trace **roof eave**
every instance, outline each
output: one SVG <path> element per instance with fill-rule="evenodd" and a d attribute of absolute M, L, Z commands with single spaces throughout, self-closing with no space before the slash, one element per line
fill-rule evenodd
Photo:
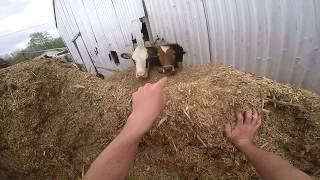
<path fill-rule="evenodd" d="M 52 0 L 53 6 L 54 15 L 55 25 L 57 29 L 58 27 L 56 15 L 55 0 Z"/>

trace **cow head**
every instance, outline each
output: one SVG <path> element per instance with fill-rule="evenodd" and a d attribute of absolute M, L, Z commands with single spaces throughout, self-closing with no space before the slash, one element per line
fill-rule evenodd
<path fill-rule="evenodd" d="M 175 63 L 176 59 L 175 56 L 175 52 L 168 46 L 159 46 L 157 49 L 160 63 L 162 67 L 159 72 L 162 73 L 167 73 L 171 74 L 175 73 Z"/>
<path fill-rule="evenodd" d="M 170 74 L 175 74 L 176 70 L 174 69 L 178 67 L 178 63 L 183 61 L 183 56 L 185 53 L 183 49 L 180 45 L 176 44 L 172 44 L 170 45 L 160 46 L 157 48 L 158 52 L 159 60 L 162 67 L 159 72 L 161 73 Z"/>
<path fill-rule="evenodd" d="M 121 56 L 122 58 L 127 59 L 131 59 L 134 61 L 136 68 L 136 77 L 139 78 L 147 78 L 148 76 L 149 65 L 148 58 L 149 57 L 147 48 L 143 46 L 137 46 L 133 52 L 131 53 L 122 53 Z"/>
<path fill-rule="evenodd" d="M 183 49 L 180 45 L 176 44 L 172 44 L 170 45 L 166 45 L 154 47 L 151 47 L 137 46 L 133 52 L 129 53 L 123 53 L 122 52 L 121 57 L 125 59 L 131 59 L 134 61 L 136 68 L 136 77 L 139 78 L 147 78 L 148 76 L 149 67 L 152 66 L 162 66 L 159 70 L 160 73 L 169 74 L 173 74 L 177 71 L 174 69 L 178 67 L 178 63 L 183 61 L 183 56 L 185 53 Z"/>

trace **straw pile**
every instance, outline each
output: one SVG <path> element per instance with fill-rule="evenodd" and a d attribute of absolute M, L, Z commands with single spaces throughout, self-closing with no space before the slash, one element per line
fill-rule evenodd
<path fill-rule="evenodd" d="M 223 177 L 229 179 L 244 179 L 253 178 L 257 176 L 254 170 L 241 153 L 225 140 L 222 134 L 223 124 L 233 120 L 233 110 L 243 110 L 249 107 L 257 107 L 263 116 L 263 122 L 256 139 L 256 144 L 263 149 L 274 152 L 293 163 L 297 167 L 311 175 L 320 178 L 320 96 L 308 91 L 273 82 L 269 79 L 241 72 L 228 67 L 209 65 L 186 68 L 169 78 L 167 87 L 168 99 L 166 107 L 158 122 L 144 138 L 140 146 L 135 165 L 130 172 L 130 178 L 143 177 L 147 179 L 175 179 L 179 177 L 183 179 L 192 179 L 210 177 Z M 140 81 L 135 79 L 133 70 L 125 71 L 117 74 L 105 81 L 99 79 L 90 74 L 79 71 L 68 64 L 62 64 L 52 61 L 31 61 L 0 70 L 0 151 L 0 179 L 74 179 L 81 178 L 90 164 L 105 147 L 120 131 L 131 111 L 131 95 L 140 86 L 148 82 L 154 82 L 163 76 L 155 72 L 151 72 L 151 79 Z"/>

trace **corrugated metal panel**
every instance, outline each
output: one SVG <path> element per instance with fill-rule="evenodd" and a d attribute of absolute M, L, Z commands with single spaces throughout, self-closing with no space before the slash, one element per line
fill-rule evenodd
<path fill-rule="evenodd" d="M 77 27 L 81 33 L 81 37 L 79 37 L 76 42 L 79 43 L 79 48 L 80 46 L 82 50 L 81 53 L 83 55 L 87 53 L 89 57 L 84 59 L 87 61 L 93 61 L 94 65 L 99 60 L 97 56 L 95 56 L 95 50 L 98 46 L 96 41 L 95 40 L 95 36 L 91 26 L 91 23 L 86 13 L 86 11 L 83 5 L 82 1 L 76 0 L 65 1 L 67 0 L 64 1 L 66 4 L 69 3 L 69 7 L 68 10 L 72 16 L 68 18 L 74 19 L 77 26 Z M 90 66 L 90 70 L 94 70 L 93 66 L 92 69 Z M 85 41 L 81 45 L 82 40 Z"/>
<path fill-rule="evenodd" d="M 320 93 L 320 43 L 320 1 L 315 0 L 313 5 L 314 21 L 315 22 L 312 28 L 313 30 L 313 37 L 312 41 L 314 45 L 310 58 L 311 59 L 306 76 L 307 77 L 303 80 L 302 85 L 304 87 L 309 87 L 312 89 L 316 90 Z"/>
<path fill-rule="evenodd" d="M 143 7 L 142 2 L 141 0 L 111 0 L 111 1 L 113 4 L 117 14 L 118 18 L 118 19 L 121 23 L 122 24 L 126 24 L 130 23 L 134 20 L 139 19 L 139 18 L 145 16 Z"/>
<path fill-rule="evenodd" d="M 320 43 L 319 22 L 320 2 L 315 0 L 302 1 L 300 0 L 228 0 L 164 0 L 160 1 L 154 0 L 147 0 L 145 1 L 153 35 L 163 37 L 170 42 L 178 42 L 185 48 L 188 54 L 185 59 L 187 65 L 210 63 L 219 63 L 227 65 L 231 65 L 241 70 L 267 76 L 275 80 L 286 83 L 290 83 L 320 92 L 320 76 L 319 72 L 320 66 Z"/>
<path fill-rule="evenodd" d="M 140 30 L 141 30 L 141 24 L 139 20 L 139 18 L 145 17 L 142 2 L 141 0 L 112 0 L 113 5 L 115 10 L 119 25 L 123 33 L 126 46 L 132 47 L 131 36 L 131 32 L 136 39 L 137 37 L 137 40 L 139 44 L 143 44 L 143 42 Z"/>
<path fill-rule="evenodd" d="M 58 30 L 63 39 L 67 46 L 70 51 L 70 52 L 75 59 L 77 63 L 84 64 L 87 70 L 92 73 L 95 74 L 95 72 L 92 64 L 84 46 L 84 44 L 82 41 L 78 42 L 78 46 L 79 52 L 77 49 L 75 45 L 72 41 L 72 40 L 79 32 L 79 30 L 68 5 L 62 0 L 57 0 L 55 1 L 56 11 L 56 15 L 58 27 Z"/>
<path fill-rule="evenodd" d="M 97 1 L 93 0 L 85 0 L 87 1 L 82 1 L 83 6 L 86 11 L 84 14 L 86 14 L 90 23 L 89 24 L 92 31 L 92 35 L 94 38 L 95 43 L 97 49 L 93 50 L 95 51 L 93 55 L 94 57 L 95 55 L 97 60 L 95 64 L 96 66 L 97 67 L 101 67 L 105 69 L 113 70 L 117 70 L 118 69 L 115 64 L 115 63 L 109 60 L 108 54 L 113 50 L 109 47 L 108 42 L 109 40 L 106 35 L 105 35 L 96 10 L 97 7 L 95 3 Z"/>
<path fill-rule="evenodd" d="M 94 2 L 96 6 L 96 10 L 97 14 L 99 20 L 104 34 L 107 37 L 108 41 L 107 41 L 109 49 L 117 52 L 119 52 L 118 53 L 122 51 L 123 47 L 125 44 L 123 32 L 120 28 L 120 27 L 112 1 L 108 0 L 109 1 L 101 0 L 95 0 Z M 121 61 L 120 65 L 117 68 L 121 70 L 126 68 L 130 66 L 130 62 L 126 61 Z"/>
<path fill-rule="evenodd" d="M 74 36 L 73 31 L 70 26 L 72 23 L 69 22 L 70 19 L 68 19 L 64 18 L 68 16 L 65 15 L 64 9 L 61 4 L 61 1 L 59 0 L 55 0 L 56 12 L 56 17 L 58 29 L 59 33 L 63 39 L 65 43 L 73 57 L 76 62 L 80 64 L 84 64 L 84 63 L 79 55 L 78 51 L 72 43 L 71 41 Z"/>
<path fill-rule="evenodd" d="M 195 64 L 206 64 L 210 63 L 210 57 L 208 35 L 204 7 L 202 1 L 198 0 L 153 0 L 146 0 L 145 2 L 147 10 L 153 36 L 154 40 L 157 37 L 163 38 L 170 43 L 178 43 L 184 48 L 187 53 L 184 57 L 184 64 L 188 65 Z"/>
<path fill-rule="evenodd" d="M 142 0 L 111 0 L 112 4 L 114 8 L 117 20 L 119 27 L 116 31 L 117 31 L 121 30 L 123 38 L 122 39 L 123 41 L 119 43 L 122 45 L 119 50 L 119 52 L 128 52 L 133 50 L 132 39 L 131 34 L 137 40 L 138 44 L 143 45 L 143 41 L 141 32 L 141 23 L 138 19 L 145 16 L 143 7 Z M 128 67 L 132 67 L 133 65 L 132 61 L 130 61 L 120 58 L 123 60 L 122 61 L 121 65 L 122 69 L 127 69 Z"/>
<path fill-rule="evenodd" d="M 141 0 L 71 0 L 56 0 L 55 5 L 58 11 L 57 15 L 61 18 L 57 20 L 62 22 L 63 26 L 58 27 L 60 33 L 66 42 L 69 49 L 75 49 L 74 45 L 71 41 L 80 31 L 81 34 L 80 40 L 83 39 L 84 43 L 77 41 L 80 52 L 85 62 L 87 69 L 90 69 L 92 73 L 94 69 L 90 59 L 92 59 L 99 71 L 118 70 L 122 70 L 133 66 L 132 61 L 125 60 L 120 57 L 120 53 L 130 51 L 132 50 L 131 33 L 137 39 L 139 44 L 143 44 L 141 32 L 141 23 L 138 18 L 144 17 L 144 10 Z M 109 60 L 109 54 L 111 50 L 117 52 L 121 62 L 119 66 L 115 66 L 114 62 Z M 77 51 L 72 50 L 71 53 L 78 58 L 80 57 Z"/>
<path fill-rule="evenodd" d="M 84 4 L 92 26 L 94 33 L 97 37 L 98 44 L 104 54 L 107 55 L 110 50 L 116 51 L 119 55 L 120 60 L 120 64 L 117 68 L 120 70 L 126 69 L 133 66 L 132 61 L 125 60 L 120 57 L 120 53 L 130 51 L 132 50 L 131 34 L 135 35 L 135 36 L 140 44 L 143 43 L 140 31 L 141 27 L 141 23 L 139 22 L 139 18 L 144 16 L 144 10 L 143 12 L 142 2 L 137 0 L 123 0 L 119 1 L 105 0 L 85 0 Z"/>
<path fill-rule="evenodd" d="M 216 63 L 220 63 L 233 66 L 238 69 L 270 77 L 281 82 L 290 83 L 320 92 L 320 2 L 316 0 L 258 0 L 160 0 L 144 0 L 151 28 L 153 39 L 164 38 L 170 43 L 178 43 L 183 46 L 187 53 L 184 59 L 185 65 Z M 140 17 L 144 17 L 143 0 L 83 0 L 87 13 L 80 5 L 81 0 L 57 0 L 57 12 L 63 15 L 56 21 L 62 21 L 63 29 L 59 31 L 65 39 L 72 39 L 68 36 L 74 36 L 78 30 L 85 34 L 83 37 L 90 50 L 97 46 L 104 51 L 114 50 L 119 53 L 132 50 L 131 33 L 135 36 L 140 44 L 142 44 Z M 132 66 L 132 62 L 120 58 L 122 63 L 117 68 L 121 70 Z M 104 61 L 105 55 L 100 60 L 103 66 L 109 66 Z M 96 34 L 97 42 L 91 34 Z M 76 14 L 73 18 L 72 11 Z"/>
<path fill-rule="evenodd" d="M 229 1 L 221 0 L 204 0 L 204 2 L 207 12 L 210 42 L 212 44 L 210 49 L 214 63 L 221 63 L 232 66 L 245 71 L 267 76 L 273 79 L 281 82 L 293 84 L 318 91 L 320 91 L 320 77 L 318 72 L 320 60 L 319 55 L 320 40 L 319 31 L 319 13 L 320 7 L 318 1 L 284 0 L 285 1 L 275 0 L 271 1 L 265 0 L 258 1 L 254 0 Z"/>

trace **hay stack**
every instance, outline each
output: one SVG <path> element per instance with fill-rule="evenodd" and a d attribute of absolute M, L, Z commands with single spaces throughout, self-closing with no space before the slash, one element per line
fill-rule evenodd
<path fill-rule="evenodd" d="M 168 99 L 166 109 L 159 118 L 159 122 L 142 141 L 135 165 L 130 173 L 130 177 L 143 177 L 155 179 L 173 179 L 177 176 L 188 179 L 211 177 L 223 177 L 233 179 L 255 177 L 256 173 L 241 154 L 231 145 L 226 141 L 222 135 L 223 124 L 233 120 L 233 110 L 242 110 L 249 107 L 256 107 L 263 115 L 263 124 L 259 131 L 256 142 L 261 148 L 274 152 L 291 161 L 295 166 L 316 177 L 320 176 L 319 168 L 320 154 L 320 99 L 319 95 L 307 91 L 276 83 L 266 78 L 259 77 L 221 66 L 208 65 L 184 69 L 175 76 L 170 77 L 166 89 L 168 93 Z M 0 179 L 58 179 L 71 179 L 80 178 L 90 164 L 105 147 L 119 132 L 130 112 L 131 106 L 130 102 L 132 93 L 140 86 L 147 82 L 154 82 L 163 76 L 152 71 L 150 80 L 140 81 L 135 79 L 133 70 L 126 71 L 115 75 L 106 81 L 101 80 L 89 74 L 81 72 L 69 65 L 50 61 L 33 61 L 0 70 L 0 106 L 1 110 L 0 119 Z"/>

